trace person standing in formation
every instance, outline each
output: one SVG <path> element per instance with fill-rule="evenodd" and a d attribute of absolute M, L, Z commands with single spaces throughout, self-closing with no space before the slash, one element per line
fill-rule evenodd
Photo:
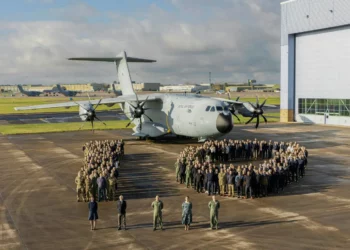
<path fill-rule="evenodd" d="M 121 230 L 121 226 L 123 222 L 124 228 L 125 231 L 126 229 L 126 211 L 127 205 L 125 199 L 124 201 L 122 194 L 121 196 L 120 194 L 119 199 L 117 202 L 118 218 L 118 230 Z"/>
<path fill-rule="evenodd" d="M 98 205 L 93 196 L 91 196 L 90 201 L 88 204 L 89 212 L 89 216 L 88 218 L 90 222 L 91 228 L 91 230 L 96 230 L 96 221 L 98 218 L 98 212 L 97 214 L 98 209 Z"/>
<path fill-rule="evenodd" d="M 161 230 L 163 230 L 162 215 L 163 203 L 160 199 L 159 201 L 159 197 L 158 194 L 155 198 L 155 202 L 154 200 L 151 205 L 153 209 L 153 231 L 155 231 L 157 227 L 158 223 L 159 225 Z"/>
<path fill-rule="evenodd" d="M 217 231 L 218 227 L 218 213 L 220 206 L 219 200 L 218 202 L 216 199 L 214 194 L 212 197 L 212 201 L 209 202 L 208 205 L 210 212 L 210 226 L 212 230 L 214 230 L 214 226 Z"/>
<path fill-rule="evenodd" d="M 185 225 L 185 229 L 186 231 L 190 229 L 190 225 L 192 222 L 192 204 L 189 200 L 189 196 L 187 196 L 186 195 L 185 200 L 182 204 L 182 224 Z"/>

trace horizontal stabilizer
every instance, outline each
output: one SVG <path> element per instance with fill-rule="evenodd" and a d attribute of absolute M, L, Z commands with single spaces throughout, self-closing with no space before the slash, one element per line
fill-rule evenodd
<path fill-rule="evenodd" d="M 116 62 L 120 61 L 123 57 L 79 57 L 77 58 L 68 58 L 68 60 L 89 61 L 108 62 Z M 144 59 L 141 58 L 127 57 L 127 62 L 136 62 L 149 63 L 156 62 L 156 60 Z"/>

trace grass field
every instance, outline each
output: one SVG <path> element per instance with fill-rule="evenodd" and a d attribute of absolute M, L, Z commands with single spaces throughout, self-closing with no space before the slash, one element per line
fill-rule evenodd
<path fill-rule="evenodd" d="M 62 108 L 54 108 L 46 109 L 32 110 L 18 111 L 14 110 L 14 107 L 27 106 L 56 103 L 63 102 L 68 102 L 70 101 L 69 97 L 22 97 L 18 98 L 0 98 L 0 114 L 15 114 L 39 113 L 58 112 L 74 112 L 78 113 L 78 106 L 69 108 L 70 109 Z M 105 105 L 100 105 L 98 108 L 99 111 L 108 110 L 112 110 L 119 109 L 119 105 L 117 103 L 115 106 L 109 107 Z M 81 97 L 74 97 L 73 100 L 76 101 L 87 100 L 87 98 Z M 98 98 L 93 98 L 96 99 Z"/>
<path fill-rule="evenodd" d="M 82 123 L 80 122 L 72 122 L 70 123 L 53 123 L 31 124 L 18 124 L 4 125 L 0 125 L 0 133 L 5 135 L 14 134 L 23 134 L 42 133 L 57 132 L 78 131 Z M 125 129 L 129 121 L 127 119 L 126 121 L 122 120 L 123 121 L 117 120 L 119 121 L 105 121 L 106 126 L 98 122 L 94 123 L 94 129 L 97 130 L 120 129 Z M 87 121 L 84 126 L 81 130 L 91 130 L 91 125 Z M 134 126 L 130 125 L 129 128 Z"/>

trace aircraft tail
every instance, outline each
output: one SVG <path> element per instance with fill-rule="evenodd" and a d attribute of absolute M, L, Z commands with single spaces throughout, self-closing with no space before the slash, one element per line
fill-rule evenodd
<path fill-rule="evenodd" d="M 97 58 L 93 57 L 79 58 L 69 58 L 68 60 L 94 61 L 103 62 L 114 62 L 116 66 L 118 78 L 119 81 L 121 86 L 121 90 L 123 95 L 134 95 L 135 93 L 133 88 L 130 74 L 128 66 L 128 62 L 145 62 L 143 63 L 155 62 L 155 60 L 143 59 L 139 58 L 127 57 L 125 50 L 115 57 L 109 58 Z"/>
<path fill-rule="evenodd" d="M 118 91 L 116 91 L 114 83 L 112 85 L 113 92 L 116 93 Z"/>
<path fill-rule="evenodd" d="M 57 88 L 58 92 L 63 93 L 64 93 L 63 89 L 61 88 L 60 84 L 55 85 L 57 86 Z"/>
<path fill-rule="evenodd" d="M 22 86 L 21 85 L 17 85 L 18 88 L 21 93 L 25 93 L 25 92 Z"/>

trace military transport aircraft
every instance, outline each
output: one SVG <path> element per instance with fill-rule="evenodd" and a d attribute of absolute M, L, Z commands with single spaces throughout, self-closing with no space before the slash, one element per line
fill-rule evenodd
<path fill-rule="evenodd" d="M 64 95 L 65 96 L 70 97 L 75 96 L 79 93 L 82 93 L 78 91 L 72 91 L 61 89 L 63 88 L 59 85 L 61 84 L 58 84 L 56 85 L 59 92 L 60 93 Z"/>
<path fill-rule="evenodd" d="M 119 103 L 123 111 L 130 121 L 127 127 L 132 123 L 135 124 L 133 135 L 143 138 L 150 137 L 156 137 L 171 133 L 182 136 L 193 137 L 197 137 L 199 141 L 203 141 L 209 138 L 214 138 L 230 132 L 233 127 L 233 123 L 232 114 L 239 113 L 251 117 L 248 123 L 253 119 L 257 118 L 256 129 L 259 125 L 259 116 L 262 116 L 266 122 L 262 109 L 265 105 L 266 99 L 261 105 L 257 102 L 255 106 L 249 102 L 241 102 L 237 100 L 231 100 L 220 98 L 215 98 L 207 97 L 195 94 L 166 94 L 158 93 L 143 95 L 137 95 L 134 91 L 128 66 L 128 62 L 141 62 L 146 63 L 155 62 L 155 60 L 143 59 L 131 57 L 127 57 L 125 50 L 115 57 L 101 58 L 92 57 L 72 58 L 68 60 L 73 60 L 103 62 L 112 62 L 116 65 L 118 77 L 121 86 L 122 96 L 97 100 L 78 101 L 22 107 L 16 107 L 15 110 L 22 110 L 43 109 L 47 108 L 79 106 L 79 115 L 82 120 L 90 122 L 93 130 L 93 126 L 95 119 L 101 121 L 96 115 L 96 110 L 99 105 L 105 105 L 112 106 Z"/>
<path fill-rule="evenodd" d="M 21 85 L 17 85 L 17 86 L 19 90 L 23 95 L 30 96 L 40 96 L 38 95 L 43 94 L 43 92 L 37 91 L 28 91 L 24 90 L 22 86 Z"/>

